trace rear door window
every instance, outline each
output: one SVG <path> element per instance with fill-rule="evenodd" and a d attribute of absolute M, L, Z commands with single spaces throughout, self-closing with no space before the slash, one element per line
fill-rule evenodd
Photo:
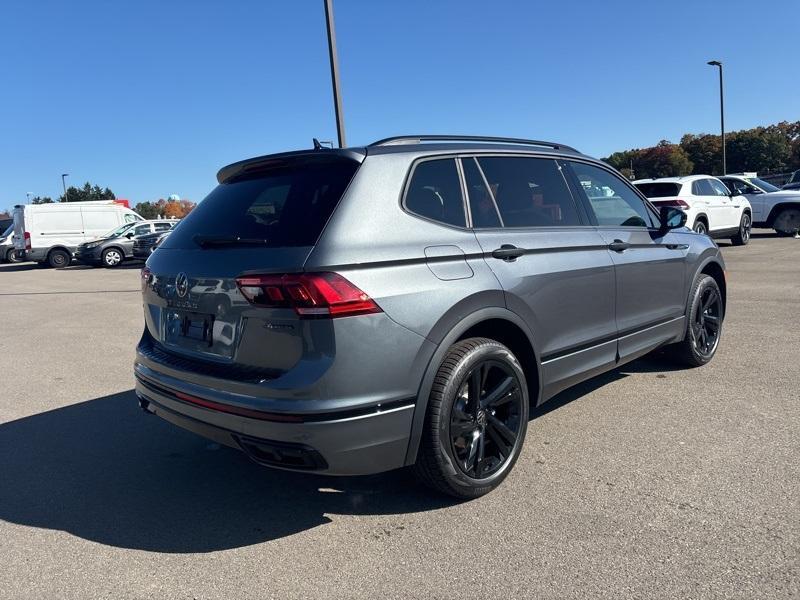
<path fill-rule="evenodd" d="M 676 183 L 653 182 L 655 183 L 638 183 L 634 184 L 647 198 L 660 198 L 678 196 L 680 192 L 681 184 Z"/>
<path fill-rule="evenodd" d="M 161 232 L 170 230 L 172 228 L 172 224 L 170 223 L 154 223 L 154 228 L 156 232 Z"/>
<path fill-rule="evenodd" d="M 214 238 L 239 238 L 259 241 L 265 247 L 297 247 L 314 245 L 360 164 L 352 160 L 328 159 L 284 164 L 268 169 L 243 174 L 217 186 L 181 223 L 168 238 L 164 247 L 175 248 L 198 248 L 194 236 Z"/>
<path fill-rule="evenodd" d="M 567 184 L 556 161 L 551 159 L 501 156 L 503 157 L 478 157 L 478 161 L 498 209 L 503 227 L 535 227 L 576 226 L 581 225 L 577 207 Z"/>
<path fill-rule="evenodd" d="M 730 192 L 719 180 L 710 179 L 709 182 L 713 190 L 715 195 L 720 196 L 729 196 Z"/>
<path fill-rule="evenodd" d="M 692 183 L 692 191 L 693 195 L 702 196 L 710 196 L 717 195 L 710 183 L 710 179 L 700 179 Z"/>
<path fill-rule="evenodd" d="M 439 222 L 460 227 L 466 227 L 466 220 L 461 185 L 455 159 L 446 159 L 426 160 L 418 163 L 414 168 L 405 198 L 405 206 L 407 210 L 420 216 Z"/>
<path fill-rule="evenodd" d="M 487 186 L 474 158 L 470 157 L 462 159 L 462 165 L 471 213 L 473 228 L 496 228 L 501 226 L 499 214 L 493 198 Z"/>
<path fill-rule="evenodd" d="M 610 172 L 595 166 L 583 163 L 571 162 L 572 168 L 583 192 L 600 226 L 633 227 L 655 227 L 654 217 L 644 201 L 632 190 L 626 182 Z"/>

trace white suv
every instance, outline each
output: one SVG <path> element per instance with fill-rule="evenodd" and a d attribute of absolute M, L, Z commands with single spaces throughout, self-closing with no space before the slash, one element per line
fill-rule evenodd
<path fill-rule="evenodd" d="M 706 234 L 714 238 L 730 238 L 734 245 L 744 245 L 749 242 L 753 219 L 751 205 L 745 196 L 732 194 L 720 180 L 714 177 L 703 175 L 636 180 L 632 183 L 656 206 L 671 206 L 681 208 L 687 215 L 686 226 L 699 233 Z"/>
<path fill-rule="evenodd" d="M 751 203 L 753 211 L 753 222 L 755 226 L 775 229 L 778 234 L 789 235 L 796 234 L 800 228 L 800 190 L 783 190 L 769 183 L 758 178 L 756 173 L 743 173 L 719 177 L 732 193 L 743 195 Z"/>

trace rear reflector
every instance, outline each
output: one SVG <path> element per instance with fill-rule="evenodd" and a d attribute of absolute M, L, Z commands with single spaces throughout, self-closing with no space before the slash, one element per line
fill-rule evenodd
<path fill-rule="evenodd" d="M 274 308 L 293 308 L 300 317 L 313 318 L 330 318 L 368 314 L 382 312 L 380 308 L 368 295 L 339 274 L 331 272 L 320 273 L 269 275 L 250 275 L 237 278 L 237 284 L 244 297 L 253 305 Z"/>
<path fill-rule="evenodd" d="M 28 231 L 25 231 L 24 234 L 24 238 L 25 246 L 26 250 L 32 250 L 31 235 Z"/>

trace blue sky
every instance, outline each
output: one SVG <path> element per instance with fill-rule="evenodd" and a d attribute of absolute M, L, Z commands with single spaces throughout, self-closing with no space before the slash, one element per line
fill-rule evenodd
<path fill-rule="evenodd" d="M 357 145 L 400 133 L 475 133 L 559 140 L 598 157 L 629 147 L 653 145 L 663 138 L 677 141 L 683 132 L 717 132 L 719 124 L 716 70 L 704 64 L 711 58 L 724 61 L 726 69 L 726 123 L 729 130 L 800 118 L 800 79 L 798 72 L 797 0 L 758 3 L 733 1 L 595 1 L 549 2 L 501 0 L 401 1 L 334 0 L 348 144 Z M 68 184 L 98 183 L 137 203 L 174 193 L 198 201 L 214 187 L 217 168 L 244 157 L 310 146 L 312 137 L 335 140 L 322 0 L 148 1 L 129 2 L 6 0 L 0 14 L 0 209 L 25 200 L 25 192 L 56 197 L 61 192 L 60 173 L 69 172 Z"/>

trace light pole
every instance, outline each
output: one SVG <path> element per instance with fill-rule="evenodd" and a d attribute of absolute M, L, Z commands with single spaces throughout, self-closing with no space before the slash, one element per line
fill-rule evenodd
<path fill-rule="evenodd" d="M 67 202 L 68 200 L 67 196 L 67 192 L 65 184 L 65 178 L 70 174 L 66 173 L 61 174 L 62 181 L 62 185 L 64 192 L 64 202 Z"/>
<path fill-rule="evenodd" d="M 334 103 L 339 148 L 345 146 L 345 136 L 341 95 L 339 87 L 338 64 L 338 59 L 336 45 L 333 11 L 332 0 L 323 0 L 325 9 L 329 54 Z"/>
<path fill-rule="evenodd" d="M 722 62 L 714 60 L 706 63 L 711 66 L 715 66 L 719 68 L 719 78 L 720 100 L 720 113 L 721 131 L 722 153 L 722 174 L 726 175 L 726 149 L 725 138 L 724 115 L 723 75 L 723 67 Z"/>

